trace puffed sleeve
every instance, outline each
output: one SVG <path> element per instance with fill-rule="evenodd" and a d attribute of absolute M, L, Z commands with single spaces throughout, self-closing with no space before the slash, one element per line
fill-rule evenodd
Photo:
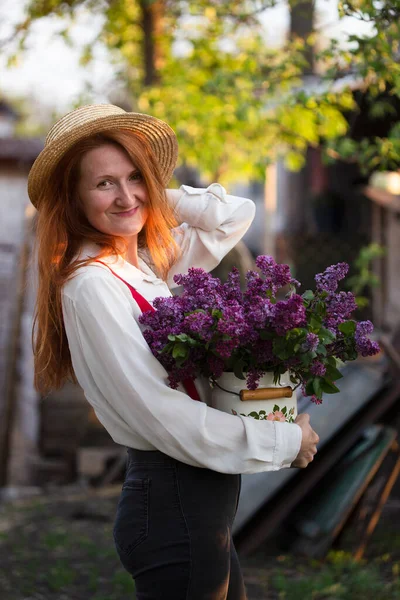
<path fill-rule="evenodd" d="M 132 433 L 132 447 L 135 447 L 135 435 L 140 436 L 157 449 L 189 465 L 208 468 L 222 473 L 251 473 L 277 470 L 284 467 L 289 467 L 299 452 L 301 441 L 301 428 L 296 424 L 254 420 L 250 418 L 230 415 L 209 407 L 204 403 L 192 400 L 187 394 L 170 388 L 167 384 L 167 374 L 164 368 L 151 352 L 132 313 L 129 301 L 116 286 L 114 281 L 93 275 L 86 275 L 79 283 L 73 297 L 63 296 L 63 307 L 67 335 L 71 351 L 73 366 L 79 382 L 85 390 L 83 378 L 79 381 L 79 374 L 86 370 L 102 401 L 111 406 Z M 73 347 L 80 347 L 75 354 Z"/>
<path fill-rule="evenodd" d="M 168 275 L 167 282 L 170 288 L 177 287 L 172 277 L 178 273 L 186 273 L 190 267 L 200 267 L 208 272 L 215 268 L 226 254 L 236 245 L 250 227 L 255 215 L 255 205 L 252 200 L 227 194 L 225 188 L 218 183 L 214 183 L 205 189 L 182 185 L 179 190 L 166 189 L 167 197 L 174 209 L 180 226 L 173 230 L 174 237 L 182 249 L 182 256 L 171 269 Z"/>

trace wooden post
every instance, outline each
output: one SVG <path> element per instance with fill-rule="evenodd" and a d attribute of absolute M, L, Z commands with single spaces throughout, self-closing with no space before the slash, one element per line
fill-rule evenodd
<path fill-rule="evenodd" d="M 0 426 L 0 487 L 7 486 L 8 467 L 10 455 L 10 448 L 17 398 L 16 394 L 17 378 L 17 365 L 20 333 L 21 329 L 21 320 L 24 298 L 24 292 L 30 245 L 29 240 L 32 220 L 28 213 L 25 217 L 23 243 L 16 263 L 18 267 L 16 270 L 15 276 L 17 283 L 16 287 L 11 291 L 15 293 L 14 309 L 11 318 L 12 322 L 8 332 L 8 346 L 5 359 L 6 367 L 4 392 L 3 417 Z"/>

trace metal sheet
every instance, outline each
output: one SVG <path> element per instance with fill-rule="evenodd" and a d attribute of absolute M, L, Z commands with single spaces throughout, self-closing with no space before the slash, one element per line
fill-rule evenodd
<path fill-rule="evenodd" d="M 316 405 L 306 398 L 299 397 L 299 412 L 306 412 L 310 414 L 310 421 L 313 427 L 320 437 L 319 448 L 323 447 L 343 426 L 350 419 L 364 406 L 383 385 L 383 380 L 385 360 L 383 359 L 372 363 L 361 361 L 348 364 L 342 371 L 344 377 L 338 383 L 339 393 L 332 395 L 325 395 L 323 405 Z M 241 495 L 233 530 L 234 535 L 241 529 L 258 509 L 263 505 L 285 484 L 297 473 L 298 469 L 283 469 L 275 472 L 268 472 L 242 476 L 242 484 Z"/>

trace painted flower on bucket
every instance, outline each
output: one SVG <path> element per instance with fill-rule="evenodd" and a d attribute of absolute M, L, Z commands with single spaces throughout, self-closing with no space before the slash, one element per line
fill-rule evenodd
<path fill-rule="evenodd" d="M 276 411 L 268 414 L 266 418 L 268 420 L 284 422 L 286 421 L 286 418 L 284 414 L 280 411 Z"/>
<path fill-rule="evenodd" d="M 216 380 L 227 370 L 245 381 L 248 389 L 257 389 L 261 376 L 272 371 L 276 383 L 284 372 L 289 371 L 292 383 L 302 387 L 303 393 L 317 403 L 321 403 L 323 394 L 330 394 L 338 392 L 335 382 L 342 377 L 338 368 L 345 362 L 356 359 L 358 355 L 369 356 L 379 352 L 379 345 L 368 337 L 374 331 L 371 321 L 357 322 L 350 316 L 357 307 L 352 292 L 337 291 L 340 282 L 348 273 L 347 263 L 334 264 L 315 276 L 316 290 L 306 290 L 301 296 L 296 289 L 301 285 L 292 277 L 288 266 L 276 263 L 272 257 L 261 255 L 256 260 L 257 271 L 247 271 L 245 289 L 241 291 L 239 271 L 233 268 L 224 284 L 200 268 L 190 268 L 187 274 L 174 275 L 174 282 L 184 287 L 181 295 L 167 298 L 159 297 L 154 300 L 155 312 L 147 311 L 140 316 L 140 322 L 148 327 L 143 334 L 152 351 L 168 372 L 170 386 L 176 388 L 179 382 L 188 377 L 206 376 Z M 285 420 L 284 415 L 275 410 L 264 417 L 270 420 Z M 289 291 L 283 299 L 277 297 L 278 291 L 289 285 Z"/>

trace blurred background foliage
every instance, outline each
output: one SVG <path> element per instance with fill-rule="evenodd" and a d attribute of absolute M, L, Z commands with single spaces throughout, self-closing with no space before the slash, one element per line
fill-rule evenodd
<path fill-rule="evenodd" d="M 188 166 L 197 168 L 206 179 L 228 183 L 238 178 L 250 180 L 263 179 L 268 164 L 282 157 L 290 170 L 299 170 L 304 166 L 306 149 L 311 146 L 323 146 L 326 161 L 340 159 L 358 162 L 364 171 L 398 168 L 400 153 L 400 125 L 394 125 L 386 136 L 357 140 L 352 138 L 348 115 L 359 110 L 350 86 L 355 79 L 367 94 L 371 116 L 380 117 L 395 111 L 391 100 L 400 98 L 399 40 L 400 36 L 400 1 L 355 0 L 338 2 L 339 18 L 352 17 L 371 24 L 370 34 L 350 35 L 345 39 L 322 40 L 320 32 L 314 26 L 314 2 L 310 0 L 288 0 L 292 26 L 285 45 L 274 49 L 268 45 L 259 16 L 284 0 L 207 1 L 200 0 L 28 0 L 23 21 L 17 24 L 11 38 L 13 50 L 9 55 L 10 66 L 29 49 L 29 36 L 37 20 L 62 18 L 63 26 L 58 33 L 68 44 L 75 44 L 69 31 L 84 12 L 102 16 L 102 26 L 82 51 L 81 64 L 90 64 L 96 44 L 106 48 L 115 66 L 116 94 L 110 89 L 110 100 L 130 110 L 150 113 L 169 122 L 179 137 L 181 161 Z M 311 74 L 313 84 L 306 83 Z"/>

